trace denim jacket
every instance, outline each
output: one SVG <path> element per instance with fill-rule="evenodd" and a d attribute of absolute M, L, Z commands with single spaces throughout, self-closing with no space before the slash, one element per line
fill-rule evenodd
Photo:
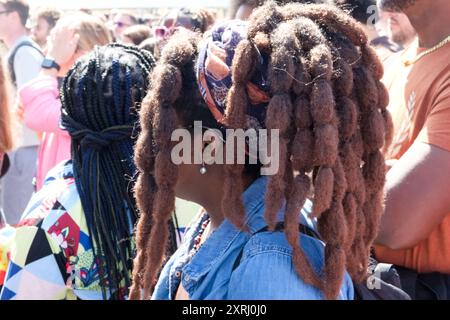
<path fill-rule="evenodd" d="M 211 299 L 216 300 L 228 299 L 232 300 L 323 299 L 323 293 L 319 290 L 304 282 L 298 275 L 293 267 L 292 250 L 283 232 L 263 232 L 252 235 L 239 230 L 227 219 L 211 234 L 194 255 L 193 242 L 200 229 L 203 222 L 206 218 L 206 214 L 197 220 L 186 233 L 183 243 L 165 265 L 158 280 L 152 299 L 174 299 L 181 281 L 191 300 Z M 252 234 L 265 227 L 264 214 L 264 195 L 267 185 L 267 177 L 260 177 L 242 194 L 246 213 L 247 224 Z M 312 265 L 317 271 L 322 268 L 324 261 L 324 243 L 316 239 L 301 233 L 301 245 Z M 353 283 L 346 272 L 338 299 L 353 299 Z M 311 210 L 311 202 L 307 201 L 300 215 L 301 223 L 306 225 L 316 230 L 315 222 L 308 218 L 308 214 Z M 242 257 L 238 266 L 233 268 L 236 261 L 243 248 Z M 283 209 L 278 214 L 278 220 L 283 221 Z"/>

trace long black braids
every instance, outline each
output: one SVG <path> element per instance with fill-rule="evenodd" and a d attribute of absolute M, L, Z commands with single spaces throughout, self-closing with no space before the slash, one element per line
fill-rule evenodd
<path fill-rule="evenodd" d="M 137 124 L 140 105 L 149 85 L 149 75 L 155 63 L 154 59 L 148 52 L 132 47 L 116 44 L 101 47 L 97 47 L 89 54 L 78 61 L 65 78 L 61 91 L 62 113 L 62 124 L 72 137 L 72 158 L 75 181 L 85 215 L 88 229 L 93 243 L 93 252 L 100 276 L 103 298 L 123 299 L 128 293 L 126 289 L 131 285 L 130 274 L 134 255 L 133 230 L 138 217 L 138 212 L 132 191 L 133 183 L 129 180 L 135 176 L 137 171 L 133 159 L 134 142 L 140 128 Z"/>

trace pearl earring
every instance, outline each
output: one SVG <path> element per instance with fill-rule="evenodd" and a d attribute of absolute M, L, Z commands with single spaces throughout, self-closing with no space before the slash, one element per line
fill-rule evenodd
<path fill-rule="evenodd" d="M 205 166 L 203 164 L 201 168 L 200 167 L 200 172 L 202 175 L 206 174 L 207 170 Z"/>

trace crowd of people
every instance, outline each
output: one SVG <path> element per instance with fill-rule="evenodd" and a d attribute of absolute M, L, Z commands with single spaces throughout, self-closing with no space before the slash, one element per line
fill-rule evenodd
<path fill-rule="evenodd" d="M 450 179 L 450 2 L 443 0 L 230 0 L 227 17 L 209 8 L 174 8 L 158 16 L 140 16 L 133 11 L 113 9 L 109 13 L 86 10 L 63 12 L 55 8 L 30 8 L 26 0 L 0 0 L 0 299 L 179 299 L 183 300 L 310 299 L 450 299 Z M 260 136 L 255 154 L 249 139 L 240 145 L 230 133 L 269 132 L 270 164 L 263 156 L 265 150 Z M 200 161 L 175 161 L 179 131 L 193 148 L 183 149 L 180 158 Z M 268 165 L 273 165 L 277 154 L 275 173 L 263 174 Z M 204 138 L 213 131 L 226 139 Z M 192 202 L 199 211 L 192 215 Z"/>

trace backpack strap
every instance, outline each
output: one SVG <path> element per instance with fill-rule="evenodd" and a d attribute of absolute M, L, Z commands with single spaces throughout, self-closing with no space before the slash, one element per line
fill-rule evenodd
<path fill-rule="evenodd" d="M 299 232 L 306 235 L 318 240 L 322 241 L 322 240 L 318 233 L 314 230 L 308 226 L 301 224 L 299 224 Z M 244 250 L 244 246 L 243 246 L 238 255 L 233 265 L 232 270 L 233 271 L 238 267 L 242 258 Z M 279 232 L 284 230 L 284 222 L 278 222 L 275 227 L 273 231 L 274 232 Z M 259 233 L 268 232 L 270 227 L 266 226 L 265 227 L 253 233 L 251 236 L 253 236 Z"/>
<path fill-rule="evenodd" d="M 316 239 L 321 240 L 321 238 L 316 231 L 311 228 L 308 226 L 301 224 L 299 224 L 299 232 L 306 235 Z M 274 228 L 274 232 L 284 231 L 284 222 L 278 222 Z M 269 227 L 267 226 L 251 234 L 254 235 L 260 233 L 269 231 Z"/>
<path fill-rule="evenodd" d="M 45 56 L 44 55 L 40 48 L 38 47 L 33 43 L 27 40 L 22 42 L 13 50 L 8 59 L 8 67 L 10 75 L 11 80 L 15 86 L 17 85 L 16 78 L 14 70 L 14 63 L 15 57 L 20 48 L 25 47 L 30 47 L 36 50 L 43 56 Z"/>
<path fill-rule="evenodd" d="M 3 154 L 3 159 L 1 159 L 1 152 L 0 155 L 0 178 L 4 176 L 7 172 L 9 170 L 10 164 L 10 160 L 8 154 L 6 153 Z"/>

